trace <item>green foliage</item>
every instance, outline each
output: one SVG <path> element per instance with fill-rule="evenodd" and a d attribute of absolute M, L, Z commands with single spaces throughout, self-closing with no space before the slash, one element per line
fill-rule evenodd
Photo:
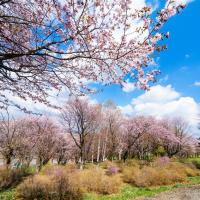
<path fill-rule="evenodd" d="M 8 189 L 8 190 L 1 192 L 0 193 L 0 199 L 3 200 L 16 200 L 15 191 L 15 189 Z"/>
<path fill-rule="evenodd" d="M 154 153 L 159 156 L 164 156 L 165 154 L 165 150 L 163 146 L 158 146 L 158 147 Z"/>
<path fill-rule="evenodd" d="M 197 169 L 200 169 L 200 158 L 190 158 L 189 161 L 190 161 L 194 164 Z"/>

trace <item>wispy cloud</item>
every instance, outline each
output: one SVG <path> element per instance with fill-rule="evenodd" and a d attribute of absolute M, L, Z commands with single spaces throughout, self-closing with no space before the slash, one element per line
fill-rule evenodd
<path fill-rule="evenodd" d="M 195 81 L 194 84 L 194 86 L 196 86 L 200 87 L 200 81 Z"/>

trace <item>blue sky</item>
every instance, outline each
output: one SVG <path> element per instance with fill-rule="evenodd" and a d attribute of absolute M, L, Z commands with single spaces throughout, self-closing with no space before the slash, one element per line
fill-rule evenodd
<path fill-rule="evenodd" d="M 157 82 L 151 87 L 150 91 L 144 91 L 134 88 L 127 84 L 123 89 L 119 86 L 115 85 L 108 86 L 103 88 L 103 91 L 89 96 L 89 99 L 93 102 L 103 103 L 108 100 L 111 100 L 121 109 L 122 113 L 130 115 L 151 115 L 158 118 L 169 117 L 182 117 L 190 126 L 193 134 L 200 136 L 200 130 L 197 129 L 198 122 L 198 116 L 200 119 L 200 39 L 200 0 L 175 0 L 181 2 L 190 2 L 185 10 L 181 13 L 171 18 L 165 25 L 162 30 L 164 32 L 170 32 L 170 38 L 165 41 L 168 46 L 167 50 L 158 54 L 157 52 L 155 59 L 157 66 L 161 70 L 161 74 L 157 78 Z M 30 102 L 23 102 L 23 106 L 27 107 L 30 110 L 34 110 L 34 112 L 48 114 L 48 116 L 53 116 L 58 115 L 57 111 L 53 111 L 41 104 Z M 65 103 L 68 97 L 68 93 L 64 90 L 59 97 L 57 95 L 52 99 L 53 103 L 61 105 Z M 148 0 L 148 4 L 154 2 L 154 6 L 161 7 L 165 6 L 158 3 L 165 4 L 166 0 L 158 1 L 160 0 Z M 145 0 L 134 0 L 137 5 L 145 5 Z M 22 102 L 18 97 L 12 97 L 15 102 L 19 104 Z M 99 84 L 92 84 L 98 88 L 99 88 Z M 17 114 L 18 112 L 13 109 L 13 113 Z"/>
<path fill-rule="evenodd" d="M 161 71 L 161 75 L 157 76 L 157 81 L 154 85 L 158 84 L 165 85 L 171 84 L 173 88 L 184 96 L 189 96 L 193 97 L 196 101 L 200 102 L 200 87 L 194 85 L 195 80 L 200 82 L 200 10 L 200 1 L 196 0 L 188 4 L 187 8 L 181 13 L 171 18 L 165 25 L 162 30 L 166 32 L 170 30 L 170 38 L 165 41 L 168 46 L 167 50 L 156 55 L 157 57 L 157 63 Z M 145 91 L 139 91 L 135 90 L 129 93 L 123 92 L 122 88 L 118 86 L 108 86 L 101 92 L 97 94 L 92 96 L 100 102 L 106 101 L 108 99 L 112 99 L 116 104 L 121 105 L 125 105 L 130 102 L 132 98 L 136 97 Z"/>
<path fill-rule="evenodd" d="M 152 115 L 158 117 L 181 117 L 187 121 L 196 136 L 200 134 L 197 128 L 198 120 L 197 120 L 200 114 L 200 48 L 200 0 L 178 0 L 176 1 L 190 2 L 183 12 L 171 18 L 162 29 L 163 32 L 170 32 L 170 38 L 165 41 L 168 47 L 166 51 L 156 54 L 155 61 L 162 73 L 157 78 L 157 82 L 154 84 L 149 92 L 142 91 L 136 89 L 132 91 L 126 92 L 119 86 L 114 85 L 105 87 L 103 91 L 95 95 L 91 95 L 91 99 L 95 99 L 96 101 L 101 103 L 109 99 L 113 100 L 115 104 L 121 108 L 123 113 L 131 115 Z M 165 1 L 154 1 L 155 5 L 162 7 L 162 5 L 157 2 L 162 2 L 163 5 Z M 153 1 L 147 1 L 151 3 Z"/>

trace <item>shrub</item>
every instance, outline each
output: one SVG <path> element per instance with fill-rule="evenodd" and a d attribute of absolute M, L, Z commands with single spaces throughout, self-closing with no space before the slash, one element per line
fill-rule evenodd
<path fill-rule="evenodd" d="M 137 174 L 138 174 L 140 170 L 138 165 L 137 167 L 126 166 L 124 168 L 123 166 L 122 173 L 122 178 L 125 183 L 129 183 L 134 184 L 134 180 L 133 180 L 136 175 Z"/>
<path fill-rule="evenodd" d="M 23 177 L 27 176 L 28 175 L 29 175 L 28 171 L 25 169 L 24 168 L 20 169 L 14 169 L 0 168 L 0 191 L 17 185 L 21 180 L 22 182 Z"/>
<path fill-rule="evenodd" d="M 98 165 L 103 169 L 107 169 L 108 167 L 109 166 L 113 164 L 111 161 L 107 160 L 102 162 Z"/>
<path fill-rule="evenodd" d="M 139 167 L 140 165 L 140 163 L 141 161 L 135 159 L 130 159 L 132 160 L 128 160 L 126 163 L 127 166 L 132 167 Z"/>
<path fill-rule="evenodd" d="M 178 182 L 182 182 L 186 181 L 186 175 L 183 173 L 181 173 L 173 169 L 161 168 L 144 167 L 142 170 L 140 170 L 138 174 L 136 174 L 133 180 L 135 185 L 138 186 L 144 187 L 151 186 L 168 185 L 173 184 Z"/>
<path fill-rule="evenodd" d="M 161 167 L 159 166 L 165 166 L 169 164 L 170 162 L 170 161 L 169 157 L 165 156 L 161 157 L 160 157 L 155 160 L 153 164 L 153 165 Z"/>
<path fill-rule="evenodd" d="M 27 200 L 42 199 L 40 200 L 52 199 L 52 192 L 51 194 L 52 188 L 52 184 L 50 179 L 48 176 L 40 175 L 36 175 L 36 176 L 29 178 L 22 183 L 17 187 L 17 198 L 21 199 L 22 200 Z"/>
<path fill-rule="evenodd" d="M 66 200 L 79 200 L 83 199 L 83 194 L 81 188 L 74 182 L 77 180 L 75 180 L 73 175 L 68 175 L 60 173 L 53 177 L 53 181 L 55 181 L 55 183 L 53 185 L 53 190 L 55 194 L 53 200 L 61 200 L 59 199 Z"/>
<path fill-rule="evenodd" d="M 75 164 L 68 164 L 64 166 L 62 165 L 48 165 L 44 166 L 40 172 L 40 174 L 45 175 L 49 175 L 47 176 L 53 175 L 57 175 L 55 174 L 60 172 L 58 171 L 62 171 L 62 173 L 72 173 L 78 170 L 77 169 L 77 168 Z"/>
<path fill-rule="evenodd" d="M 200 161 L 198 160 L 192 160 L 192 162 L 197 169 L 200 169 Z"/>
<path fill-rule="evenodd" d="M 102 194 L 111 194 L 119 192 L 120 187 L 122 183 L 119 175 L 107 176 L 102 168 L 94 168 L 89 170 L 84 170 L 80 172 L 80 183 L 85 192 L 94 192 Z"/>
<path fill-rule="evenodd" d="M 47 168 L 49 169 L 45 172 L 43 171 L 44 175 L 37 175 L 24 181 L 21 185 L 18 186 L 17 191 L 17 197 L 22 200 L 33 200 L 37 199 L 46 200 L 82 200 L 83 198 L 83 194 L 78 184 L 75 184 L 75 180 L 73 174 L 74 173 L 68 173 L 65 168 L 66 167 L 56 166 L 58 167 Z"/>
<path fill-rule="evenodd" d="M 141 187 L 153 186 L 166 185 L 172 184 L 180 182 L 183 182 L 187 180 L 187 176 L 193 175 L 197 175 L 197 173 L 196 169 L 193 169 L 187 166 L 182 165 L 179 163 L 171 163 L 169 164 L 168 164 L 157 166 L 154 165 L 154 167 L 146 166 L 140 169 L 139 167 L 125 167 L 123 170 L 123 175 L 122 177 L 124 182 L 133 184 L 133 185 Z"/>
<path fill-rule="evenodd" d="M 195 176 L 199 176 L 200 174 L 200 172 L 193 164 L 189 163 L 185 163 L 185 164 L 178 162 L 171 162 L 168 166 L 168 168 L 176 169 L 178 171 L 183 173 L 187 176 L 190 177 Z"/>
<path fill-rule="evenodd" d="M 83 168 L 86 169 L 91 169 L 96 167 L 96 165 L 92 163 L 88 163 L 84 164 Z"/>
<path fill-rule="evenodd" d="M 108 175 L 113 175 L 118 173 L 119 172 L 119 168 L 116 166 L 111 165 L 109 166 L 108 167 L 106 173 Z"/>

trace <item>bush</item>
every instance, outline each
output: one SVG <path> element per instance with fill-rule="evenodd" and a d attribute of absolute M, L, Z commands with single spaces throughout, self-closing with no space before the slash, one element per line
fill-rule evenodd
<path fill-rule="evenodd" d="M 186 181 L 186 175 L 180 171 L 179 171 L 175 169 L 168 169 L 164 167 L 158 168 L 146 167 L 141 170 L 141 172 L 135 178 L 135 184 L 138 186 L 153 186 L 168 185 L 182 182 Z"/>
<path fill-rule="evenodd" d="M 23 169 L 14 169 L 0 168 L 0 191 L 5 189 L 9 189 L 8 188 L 16 186 L 19 182 L 20 183 L 25 176 L 29 175 L 29 172 L 25 169 L 21 168 Z"/>
<path fill-rule="evenodd" d="M 170 162 L 170 161 L 169 157 L 165 156 L 161 157 L 160 157 L 156 159 L 155 160 L 153 164 L 153 165 L 161 167 L 159 166 L 165 166 L 169 164 Z"/>
<path fill-rule="evenodd" d="M 102 194 L 111 194 L 119 192 L 120 187 L 122 183 L 119 175 L 108 176 L 106 175 L 104 170 L 96 167 L 97 168 L 95 168 L 88 170 L 84 170 L 80 172 L 80 183 L 85 192 L 94 192 Z"/>
<path fill-rule="evenodd" d="M 180 171 L 185 174 L 185 175 L 189 177 L 198 176 L 200 175 L 200 172 L 193 164 L 189 163 L 185 163 L 185 164 L 178 162 L 171 162 L 168 166 L 168 168 L 173 168 L 179 171 Z"/>
<path fill-rule="evenodd" d="M 152 166 L 144 166 L 142 167 L 138 165 L 130 166 L 125 166 L 122 171 L 122 177 L 124 182 L 133 184 L 133 185 L 141 187 L 153 186 L 168 185 L 187 181 L 187 177 L 200 175 L 200 174 L 199 170 L 194 167 L 193 165 L 189 164 L 185 164 L 176 162 L 172 162 L 167 158 L 163 158 L 155 161 Z"/>
<path fill-rule="evenodd" d="M 68 164 L 64 166 L 62 165 L 48 165 L 44 166 L 40 172 L 41 175 L 46 175 L 50 176 L 51 175 L 55 175 L 61 171 L 63 172 L 61 173 L 72 173 L 77 171 L 77 166 L 74 164 Z"/>
<path fill-rule="evenodd" d="M 17 187 L 17 198 L 21 199 L 22 200 L 27 200 L 42 199 L 40 200 L 52 199 L 52 195 L 51 190 L 52 192 L 52 186 L 51 181 L 49 178 L 49 177 L 42 175 L 36 175 L 35 177 L 29 178 L 22 183 Z"/>
<path fill-rule="evenodd" d="M 111 161 L 107 160 L 102 162 L 98 165 L 103 169 L 106 169 L 111 165 L 113 164 Z"/>
<path fill-rule="evenodd" d="M 125 166 L 124 168 L 123 166 L 122 173 L 122 178 L 125 183 L 129 183 L 134 184 L 134 180 L 133 180 L 136 175 L 137 174 L 138 174 L 140 170 L 139 166 L 133 167 L 129 166 Z"/>
<path fill-rule="evenodd" d="M 135 159 L 130 159 L 132 160 L 128 160 L 126 163 L 127 166 L 132 167 L 139 167 L 140 165 L 140 163 L 141 161 Z"/>
<path fill-rule="evenodd" d="M 46 200 L 81 200 L 83 199 L 83 195 L 82 191 L 78 185 L 79 184 L 75 184 L 75 180 L 73 174 L 74 173 L 68 173 L 64 167 L 56 166 L 58 167 L 51 167 L 53 168 L 48 167 L 48 169 L 45 173 L 43 170 L 44 175 L 37 175 L 24 181 L 24 182 L 17 187 L 17 198 L 18 198 L 22 200 L 33 200 L 37 199 Z"/>
<path fill-rule="evenodd" d="M 200 169 L 200 161 L 198 160 L 192 160 L 192 162 L 197 169 Z"/>
<path fill-rule="evenodd" d="M 73 169 L 66 166 L 49 166 L 44 168 L 40 174 L 26 180 L 21 184 L 17 188 L 17 198 L 24 200 L 32 200 L 36 199 L 47 200 L 45 199 L 52 200 L 81 200 L 83 197 L 83 192 L 94 192 L 102 194 L 111 194 L 119 192 L 120 187 L 122 183 L 121 179 L 119 174 L 106 175 L 106 171 L 101 168 L 94 166 L 88 169 L 83 170 Z"/>
<path fill-rule="evenodd" d="M 129 168 L 125 170 L 124 169 L 123 179 L 125 182 L 130 183 L 136 186 L 140 187 L 157 186 L 164 185 L 168 185 L 173 184 L 178 182 L 182 182 L 186 181 L 186 175 L 183 173 L 174 169 L 169 169 L 165 167 L 152 167 L 146 166 L 141 169 L 135 168 L 133 169 Z"/>
<path fill-rule="evenodd" d="M 106 171 L 107 176 L 108 175 L 112 175 L 116 174 L 120 171 L 118 167 L 116 166 L 111 165 L 109 166 L 108 167 Z"/>

